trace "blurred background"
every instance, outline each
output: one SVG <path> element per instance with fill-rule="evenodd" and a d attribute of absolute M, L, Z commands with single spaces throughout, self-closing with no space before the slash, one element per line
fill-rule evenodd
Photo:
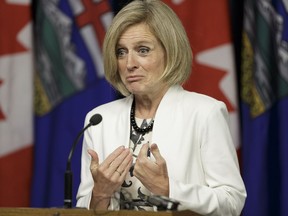
<path fill-rule="evenodd" d="M 69 152 L 78 133 L 83 127 L 86 113 L 96 106 L 116 99 L 121 96 L 105 81 L 104 76 L 101 51 L 105 32 L 115 14 L 130 1 L 120 0 L 0 0 L 0 207 L 63 207 L 64 197 L 64 175 Z M 288 33 L 288 0 L 163 0 L 177 13 L 187 32 L 193 53 L 193 62 L 191 79 L 183 86 L 188 90 L 203 93 L 225 102 L 230 115 L 230 127 L 238 155 L 241 173 L 247 189 L 248 196 L 242 214 L 249 216 L 288 215 Z M 76 148 L 72 159 L 73 181 L 73 207 L 76 203 L 75 197 L 80 180 L 80 163 L 81 139 Z"/>

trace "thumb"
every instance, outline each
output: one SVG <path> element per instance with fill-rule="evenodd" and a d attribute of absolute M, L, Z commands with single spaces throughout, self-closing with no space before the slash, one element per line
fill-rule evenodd
<path fill-rule="evenodd" d="M 158 144 L 153 143 L 155 144 L 153 144 L 150 146 L 150 150 L 156 160 L 156 161 L 163 160 L 162 154 L 161 156 L 158 146 L 156 145 Z"/>
<path fill-rule="evenodd" d="M 93 168 L 93 170 L 97 168 L 98 168 L 99 164 L 99 158 L 97 153 L 93 150 L 92 149 L 88 149 L 87 151 L 88 153 L 91 157 L 91 162 L 90 167 L 91 171 Z"/>

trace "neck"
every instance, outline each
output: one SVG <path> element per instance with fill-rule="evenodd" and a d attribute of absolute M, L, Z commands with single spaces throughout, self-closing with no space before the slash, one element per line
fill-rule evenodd
<path fill-rule="evenodd" d="M 163 90 L 152 95 L 134 95 L 135 105 L 135 116 L 139 118 L 146 119 L 150 118 L 154 118 L 155 115 L 159 105 L 162 99 L 166 92 L 167 92 L 168 88 L 164 88 Z"/>

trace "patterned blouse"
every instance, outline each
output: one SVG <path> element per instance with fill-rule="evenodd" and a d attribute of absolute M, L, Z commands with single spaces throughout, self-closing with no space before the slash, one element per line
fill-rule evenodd
<path fill-rule="evenodd" d="M 151 139 L 152 131 L 145 134 L 137 133 L 131 126 L 130 135 L 130 140 L 129 147 L 133 154 L 133 164 L 130 170 L 127 175 L 125 180 L 122 185 L 120 195 L 120 209 L 128 209 L 149 211 L 153 211 L 153 207 L 146 202 L 140 197 L 146 196 L 150 196 L 151 193 L 133 174 L 134 165 L 140 150 L 143 144 L 150 143 Z M 137 125 L 141 128 L 146 128 L 150 124 L 153 119 L 143 119 L 135 118 Z M 150 154 L 150 150 L 147 153 L 148 157 Z"/>

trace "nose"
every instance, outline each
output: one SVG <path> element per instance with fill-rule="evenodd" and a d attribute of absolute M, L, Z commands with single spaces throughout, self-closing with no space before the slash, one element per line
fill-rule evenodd
<path fill-rule="evenodd" d="M 137 58 L 134 54 L 130 52 L 127 56 L 127 67 L 128 71 L 133 71 L 138 68 L 138 65 Z"/>

